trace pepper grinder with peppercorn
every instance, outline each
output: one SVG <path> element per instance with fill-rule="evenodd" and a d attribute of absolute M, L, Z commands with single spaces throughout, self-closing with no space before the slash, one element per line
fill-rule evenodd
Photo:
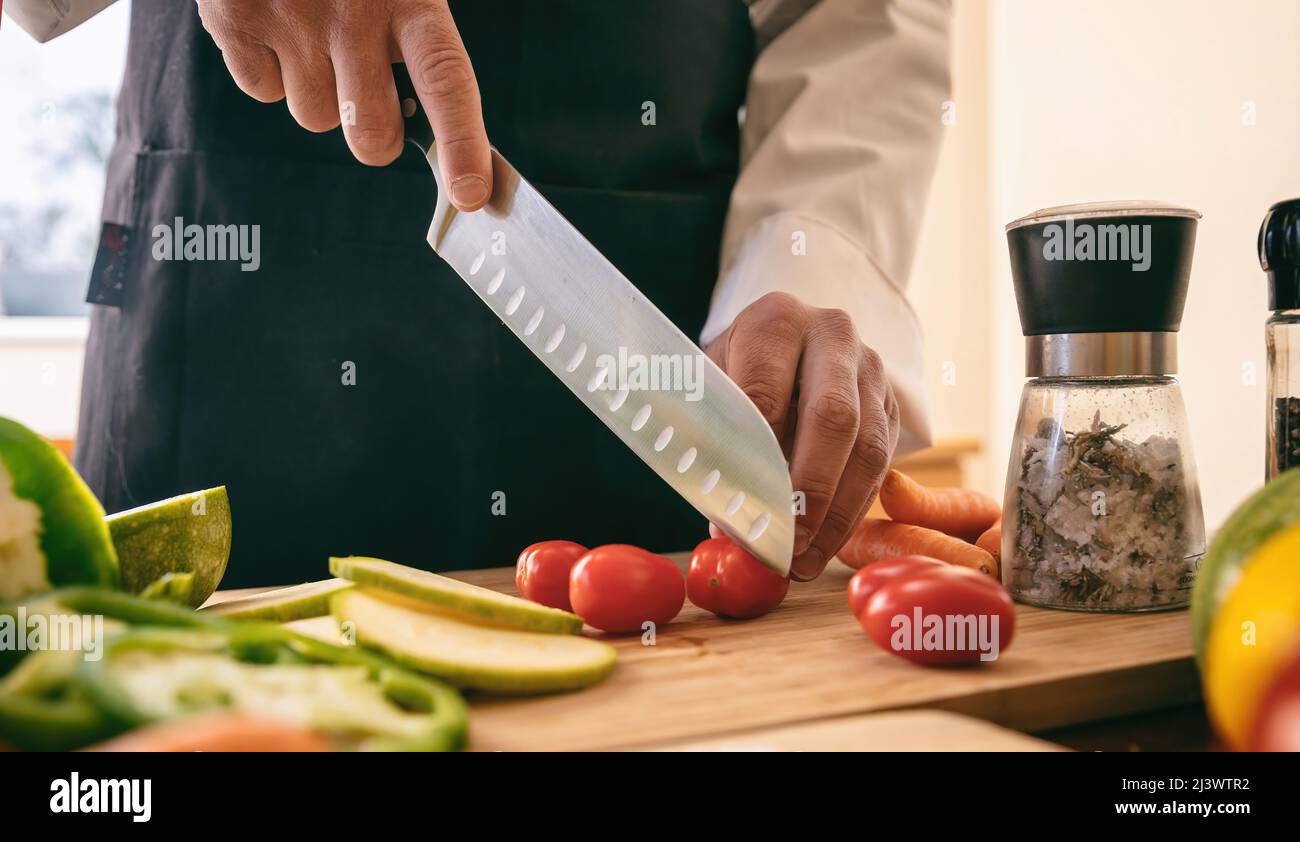
<path fill-rule="evenodd" d="M 1274 204 L 1265 215 L 1258 236 L 1259 263 L 1268 276 L 1270 316 L 1266 323 L 1266 336 L 1268 371 L 1268 415 L 1266 479 L 1271 480 L 1283 471 L 1300 465 L 1300 199 L 1292 199 Z"/>

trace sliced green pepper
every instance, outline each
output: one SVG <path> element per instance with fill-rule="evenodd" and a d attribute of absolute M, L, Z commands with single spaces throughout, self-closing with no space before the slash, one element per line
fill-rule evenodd
<path fill-rule="evenodd" d="M 279 629 L 291 638 L 289 645 L 292 650 L 314 661 L 365 667 L 370 678 L 379 683 L 389 698 L 408 709 L 426 712 L 436 720 L 437 744 L 421 750 L 460 750 L 467 742 L 469 710 L 459 691 L 444 682 L 404 669 L 380 655 L 352 646 L 334 645 L 299 633 Z M 394 744 L 381 744 L 374 747 L 381 750 L 414 750 Z"/>
<path fill-rule="evenodd" d="M 68 587 L 48 593 L 43 599 L 50 599 L 78 614 L 98 614 L 135 625 L 168 626 L 222 631 L 233 627 L 233 622 L 198 612 L 186 606 L 158 600 L 145 598 L 109 589 L 85 587 Z"/>
<path fill-rule="evenodd" d="M 26 635 L 28 630 L 19 620 L 21 614 L 27 621 L 38 615 L 61 615 L 102 616 L 110 626 L 116 620 L 119 626 L 127 623 L 134 624 L 224 630 L 231 627 L 231 622 L 197 612 L 187 607 L 143 598 L 104 588 L 75 586 L 51 591 L 30 597 L 17 604 L 0 605 L 0 623 L 7 623 L 15 634 Z M 29 654 L 25 647 L 0 645 L 0 676 L 4 676 Z"/>
<path fill-rule="evenodd" d="M 454 690 L 359 651 L 311 640 L 273 625 L 244 622 L 228 630 L 147 628 L 128 632 L 109 641 L 102 661 L 81 663 L 77 678 L 95 704 L 121 729 L 214 709 L 236 709 L 279 719 L 321 731 L 343 746 L 366 750 L 452 750 L 464 747 L 466 714 L 464 703 Z"/>
<path fill-rule="evenodd" d="M 75 651 L 49 650 L 33 653 L 0 680 L 0 740 L 23 750 L 52 751 L 68 750 L 110 736 L 115 730 L 112 724 L 88 698 L 83 690 L 70 680 L 77 668 L 81 653 Z"/>
<path fill-rule="evenodd" d="M 0 667 L 14 669 L 0 680 L 0 739 L 28 749 L 63 749 L 76 747 L 146 723 L 213 708 L 240 707 L 294 721 L 329 733 L 341 744 L 372 750 L 454 750 L 465 746 L 467 709 L 458 692 L 443 683 L 406 671 L 379 655 L 319 641 L 271 624 L 225 620 L 180 606 L 100 588 L 73 587 L 52 591 L 25 604 L 27 615 L 63 613 L 104 616 L 103 659 L 86 661 L 80 652 L 41 651 L 14 666 L 21 653 Z"/>
<path fill-rule="evenodd" d="M 102 617 L 100 622 L 85 623 L 65 616 L 74 613 L 51 593 L 24 600 L 22 605 L 0 609 L 0 621 L 10 624 L 4 633 L 3 661 L 0 665 L 0 741 L 28 750 L 64 750 L 80 746 L 112 734 L 112 725 L 72 680 L 82 659 L 102 653 L 103 639 L 126 628 L 124 622 Z M 29 638 L 36 618 L 44 619 L 44 635 L 38 642 Z M 66 628 L 78 636 L 69 639 L 53 638 L 55 628 Z M 66 627 L 54 621 L 61 615 L 72 623 Z M 29 652 L 28 646 L 46 647 Z"/>

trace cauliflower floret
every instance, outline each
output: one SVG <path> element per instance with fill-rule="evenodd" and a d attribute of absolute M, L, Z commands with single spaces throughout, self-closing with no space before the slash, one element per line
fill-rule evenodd
<path fill-rule="evenodd" d="M 16 599 L 24 595 L 49 589 L 50 585 L 46 577 L 46 559 L 40 547 L 41 522 L 42 512 L 37 504 L 19 497 L 14 493 L 12 479 L 4 465 L 0 462 L 0 601 Z"/>

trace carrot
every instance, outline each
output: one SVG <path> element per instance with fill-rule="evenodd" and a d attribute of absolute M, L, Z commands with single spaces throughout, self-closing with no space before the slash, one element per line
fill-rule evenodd
<path fill-rule="evenodd" d="M 990 553 L 965 541 L 928 528 L 878 518 L 864 518 L 837 557 L 850 567 L 859 568 L 882 559 L 903 555 L 925 555 L 951 564 L 976 570 L 996 578 L 998 574 L 998 563 Z"/>
<path fill-rule="evenodd" d="M 934 529 L 972 542 L 995 523 L 1001 514 L 1000 505 L 989 496 L 973 490 L 958 488 L 926 488 L 897 470 L 891 469 L 887 474 L 879 494 L 880 501 L 887 514 L 897 522 Z"/>
<path fill-rule="evenodd" d="M 977 547 L 981 548 L 988 552 L 1000 563 L 1001 537 L 1001 517 L 989 529 L 982 533 L 975 543 Z"/>
<path fill-rule="evenodd" d="M 302 727 L 236 713 L 220 712 L 193 716 L 146 726 L 89 748 L 90 751 L 133 752 L 303 752 L 330 751 L 333 747 L 321 734 Z"/>

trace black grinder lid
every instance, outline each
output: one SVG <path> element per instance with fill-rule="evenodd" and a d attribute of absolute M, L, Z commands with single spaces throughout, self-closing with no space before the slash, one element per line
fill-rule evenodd
<path fill-rule="evenodd" d="M 1185 305 L 1199 211 L 1154 201 L 1120 201 L 1069 205 L 1040 210 L 1007 224 L 1006 229 L 1014 284 L 1023 333 L 1027 336 L 1051 334 L 1115 332 L 1177 332 Z"/>
<path fill-rule="evenodd" d="M 1260 228 L 1257 245 L 1260 264 L 1269 277 L 1269 305 L 1272 310 L 1300 309 L 1300 198 L 1275 203 L 1266 214 Z"/>

